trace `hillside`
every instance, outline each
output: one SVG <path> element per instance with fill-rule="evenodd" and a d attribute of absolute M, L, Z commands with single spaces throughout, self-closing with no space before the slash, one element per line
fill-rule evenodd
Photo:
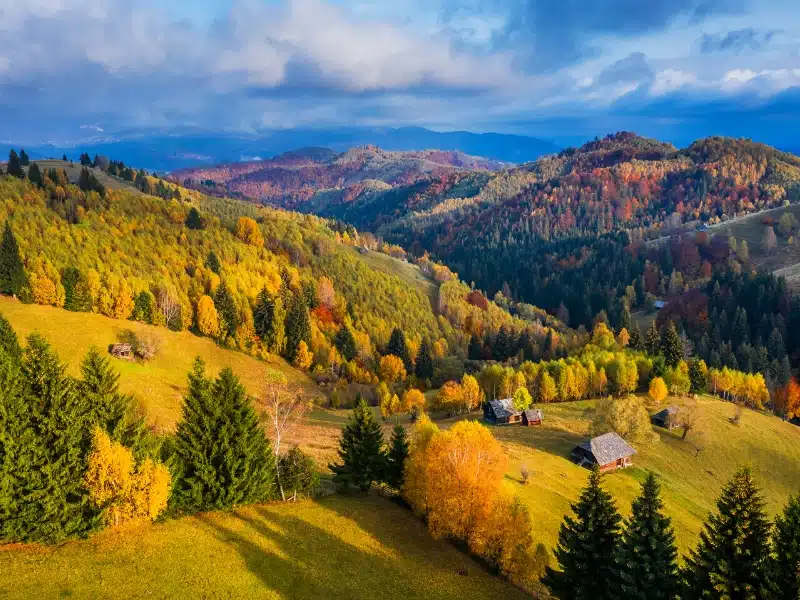
<path fill-rule="evenodd" d="M 224 164 L 212 167 L 179 170 L 171 173 L 170 180 L 210 193 L 256 199 L 268 203 L 290 209 L 307 209 L 320 203 L 315 194 L 323 193 L 327 203 L 333 201 L 346 202 L 369 189 L 388 189 L 397 185 L 409 185 L 431 176 L 477 170 L 491 171 L 502 168 L 505 163 L 469 156 L 459 152 L 431 150 L 425 151 L 391 152 L 372 146 L 351 149 L 341 154 L 322 148 L 307 148 L 285 153 L 269 160 L 242 163 Z"/>
<path fill-rule="evenodd" d="M 108 599 L 150 597 L 273 599 L 297 598 L 372 599 L 378 590 L 387 599 L 461 600 L 465 598 L 520 599 L 527 597 L 524 593 L 490 574 L 446 541 L 433 542 L 423 524 L 399 506 L 379 498 L 333 496 L 316 501 L 249 507 L 223 513 L 208 513 L 163 523 L 106 531 L 87 540 L 73 541 L 54 547 L 0 547 L 0 596 L 12 600 L 65 597 Z"/>

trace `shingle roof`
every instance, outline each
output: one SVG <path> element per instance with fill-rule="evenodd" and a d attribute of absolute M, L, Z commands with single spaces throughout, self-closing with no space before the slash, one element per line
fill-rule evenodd
<path fill-rule="evenodd" d="M 538 420 L 543 420 L 543 414 L 541 409 L 530 409 L 524 411 L 525 417 L 529 420 L 533 421 Z"/>
<path fill-rule="evenodd" d="M 653 417 L 662 419 L 666 420 L 670 415 L 677 415 L 679 412 L 679 407 L 673 405 L 666 408 L 653 415 Z"/>
<path fill-rule="evenodd" d="M 489 402 L 494 412 L 496 418 L 502 418 L 520 415 L 521 413 L 513 407 L 513 402 L 511 398 L 505 398 L 507 399 L 493 400 Z"/>
<path fill-rule="evenodd" d="M 599 465 L 605 465 L 635 454 L 637 451 L 615 432 L 612 432 L 593 438 L 580 446 L 591 453 Z"/>

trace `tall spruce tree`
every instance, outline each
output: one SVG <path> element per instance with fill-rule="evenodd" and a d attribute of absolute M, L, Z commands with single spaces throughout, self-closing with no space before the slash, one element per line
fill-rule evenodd
<path fill-rule="evenodd" d="M 19 157 L 14 149 L 11 149 L 9 153 L 9 157 L 7 165 L 7 175 L 15 177 L 22 179 L 26 177 Z"/>
<path fill-rule="evenodd" d="M 418 378 L 425 380 L 431 379 L 434 375 L 434 362 L 427 341 L 423 341 L 421 344 L 416 357 L 415 364 L 415 373 Z"/>
<path fill-rule="evenodd" d="M 196 230 L 201 230 L 205 228 L 205 224 L 202 217 L 199 212 L 195 207 L 192 207 L 186 217 L 185 224 L 189 229 Z M 146 178 L 141 178 L 145 181 L 147 181 Z"/>
<path fill-rule="evenodd" d="M 717 502 L 718 513 L 710 515 L 701 532 L 698 547 L 686 558 L 683 576 L 685 585 L 681 596 L 682 600 L 765 600 L 769 598 L 769 543 L 770 525 L 764 511 L 764 505 L 749 468 L 739 470 L 726 486 Z"/>
<path fill-rule="evenodd" d="M 351 330 L 347 325 L 343 325 L 336 334 L 334 341 L 336 347 L 344 358 L 345 360 L 350 361 L 356 357 L 357 353 L 357 348 L 355 339 Z"/>
<path fill-rule="evenodd" d="M 40 188 L 44 186 L 43 180 L 42 173 L 37 163 L 33 162 L 30 166 L 28 172 L 28 177 L 30 182 Z"/>
<path fill-rule="evenodd" d="M 468 350 L 468 358 L 471 360 L 481 360 L 483 352 L 483 346 L 479 337 L 473 334 L 470 339 Z"/>
<path fill-rule="evenodd" d="M 383 480 L 386 462 L 386 458 L 383 451 L 383 436 L 381 427 L 376 421 L 371 410 L 363 399 L 353 411 L 347 424 L 342 433 L 338 452 L 341 463 L 329 466 L 334 475 L 332 480 L 341 491 L 347 491 L 354 486 L 364 492 L 368 491 L 373 483 Z"/>
<path fill-rule="evenodd" d="M 644 350 L 644 343 L 638 323 L 634 322 L 630 330 L 630 334 L 629 347 L 635 350 Z"/>
<path fill-rule="evenodd" d="M 227 335 L 233 337 L 240 323 L 239 316 L 234 298 L 230 290 L 224 281 L 219 284 L 216 290 L 213 298 L 215 307 L 221 320 L 220 329 Z"/>
<path fill-rule="evenodd" d="M 189 513 L 204 510 L 229 508 L 240 504 L 266 501 L 275 497 L 275 463 L 270 444 L 243 387 L 230 368 L 223 369 L 215 381 L 207 378 L 203 361 L 197 358 L 189 377 L 189 388 L 182 405 L 182 417 L 177 428 L 175 444 L 176 476 L 171 503 L 175 509 Z"/>
<path fill-rule="evenodd" d="M 289 309 L 286 315 L 285 325 L 286 345 L 285 356 L 291 363 L 295 359 L 300 342 L 304 341 L 309 347 L 311 342 L 311 328 L 309 311 L 302 294 L 296 294 L 291 297 Z"/>
<path fill-rule="evenodd" d="M 19 252 L 19 248 L 9 222 L 6 221 L 0 246 L 0 292 L 7 294 L 18 295 L 22 289 L 26 282 L 26 278 L 23 264 Z"/>
<path fill-rule="evenodd" d="M 83 481 L 90 446 L 91 408 L 87 399 L 77 391 L 75 382 L 66 373 L 66 368 L 40 335 L 34 334 L 28 338 L 28 344 L 21 358 L 14 359 L 4 348 L 0 350 L 0 450 L 3 456 L 0 466 L 0 536 L 7 541 L 37 541 L 52 542 L 89 532 L 100 524 L 99 514 L 90 503 Z"/>
<path fill-rule="evenodd" d="M 221 264 L 219 259 L 216 253 L 212 249 L 208 254 L 205 261 L 205 266 L 211 270 L 215 274 L 219 275 L 221 271 Z"/>
<path fill-rule="evenodd" d="M 500 361 L 505 361 L 512 355 L 511 346 L 508 332 L 504 326 L 501 326 L 495 340 L 492 350 L 492 355 L 495 360 Z"/>
<path fill-rule="evenodd" d="M 21 166 L 28 166 L 30 163 L 30 159 L 27 153 L 24 149 L 22 149 L 21 147 L 19 157 Z"/>
<path fill-rule="evenodd" d="M 254 329 L 265 345 L 268 351 L 279 355 L 284 352 L 286 343 L 285 332 L 285 313 L 282 299 L 271 295 L 265 287 L 259 293 L 253 312 Z"/>
<path fill-rule="evenodd" d="M 680 582 L 677 564 L 677 549 L 675 543 L 675 535 L 669 518 L 663 514 L 663 505 L 660 495 L 660 487 L 654 474 L 650 472 L 642 486 L 642 494 L 632 503 L 632 516 L 626 522 L 619 545 L 617 555 L 618 570 L 616 596 L 619 600 L 672 600 L 677 597 Z"/>
<path fill-rule="evenodd" d="M 647 354 L 654 356 L 660 353 L 661 343 L 661 337 L 654 319 L 646 333 L 644 343 L 644 348 Z"/>
<path fill-rule="evenodd" d="M 677 366 L 683 358 L 683 347 L 679 336 L 675 327 L 674 322 L 670 321 L 664 329 L 661 337 L 660 348 L 665 360 L 667 367 L 673 368 Z"/>
<path fill-rule="evenodd" d="M 392 332 L 386 349 L 386 355 L 390 354 L 398 357 L 402 359 L 408 373 L 412 371 L 411 359 L 406 340 L 405 334 L 402 329 L 395 327 Z"/>
<path fill-rule="evenodd" d="M 566 516 L 559 531 L 559 542 L 555 555 L 560 566 L 560 571 L 547 567 L 543 582 L 557 598 L 564 600 L 612 600 L 616 598 L 615 588 L 617 571 L 615 557 L 620 536 L 620 526 L 621 518 L 610 494 L 601 487 L 601 477 L 599 469 L 595 466 L 590 474 L 587 487 L 583 490 L 577 503 L 570 505 L 575 516 Z"/>
<path fill-rule="evenodd" d="M 790 498 L 782 516 L 776 517 L 775 530 L 773 536 L 773 549 L 770 573 L 772 586 L 772 597 L 776 600 L 800 600 L 800 494 Z"/>
<path fill-rule="evenodd" d="M 397 423 L 393 430 L 386 459 L 385 480 L 388 485 L 397 490 L 401 490 L 404 482 L 405 467 L 405 463 L 409 456 L 410 450 L 410 446 L 407 434 L 405 428 Z"/>

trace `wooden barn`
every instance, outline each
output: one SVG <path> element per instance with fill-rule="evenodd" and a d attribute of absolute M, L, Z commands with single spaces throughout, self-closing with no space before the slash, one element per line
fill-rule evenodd
<path fill-rule="evenodd" d="M 111 355 L 117 358 L 129 360 L 133 359 L 133 355 L 132 346 L 130 343 L 117 343 L 113 344 L 109 347 L 109 351 Z"/>
<path fill-rule="evenodd" d="M 522 412 L 522 426 L 528 426 L 543 425 L 543 411 L 540 409 L 530 409 Z"/>
<path fill-rule="evenodd" d="M 673 405 L 668 407 L 657 413 L 651 416 L 651 422 L 656 426 L 668 429 L 672 429 L 680 426 L 679 412 L 679 408 Z"/>
<path fill-rule="evenodd" d="M 484 405 L 484 419 L 489 422 L 495 424 L 513 424 L 522 422 L 522 413 L 514 408 L 512 398 L 488 401 Z"/>
<path fill-rule="evenodd" d="M 632 465 L 631 457 L 637 451 L 615 432 L 611 432 L 592 439 L 575 447 L 572 453 L 573 460 L 579 465 L 590 467 L 595 464 L 599 466 L 601 471 L 605 472 L 627 467 Z"/>

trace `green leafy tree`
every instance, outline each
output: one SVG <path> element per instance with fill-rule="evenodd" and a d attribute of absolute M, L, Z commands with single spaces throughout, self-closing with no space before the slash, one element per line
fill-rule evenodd
<path fill-rule="evenodd" d="M 10 223 L 6 221 L 0 246 L 0 293 L 18 295 L 26 283 L 26 279 L 24 267 L 20 256 L 18 244 L 11 228 Z"/>
<path fill-rule="evenodd" d="M 192 207 L 189 212 L 187 216 L 185 221 L 185 225 L 190 229 L 195 230 L 201 230 L 205 228 L 205 224 L 203 219 L 198 210 L 194 207 Z"/>
<path fill-rule="evenodd" d="M 642 485 L 641 495 L 633 502 L 631 518 L 626 521 L 617 552 L 617 562 L 618 568 L 616 597 L 621 600 L 674 600 L 679 590 L 679 574 L 677 564 L 677 549 L 675 543 L 675 535 L 669 518 L 663 514 L 663 503 L 660 496 L 660 487 L 654 474 L 650 472 Z"/>
<path fill-rule="evenodd" d="M 418 378 L 425 380 L 431 379 L 434 375 L 434 362 L 427 341 L 423 341 L 421 344 L 416 357 L 415 364 L 415 373 Z"/>
<path fill-rule="evenodd" d="M 171 499 L 174 509 L 186 512 L 229 508 L 241 504 L 267 501 L 275 497 L 275 459 L 269 442 L 242 385 L 229 367 L 224 368 L 215 381 L 207 378 L 203 361 L 197 358 L 189 377 L 189 388 L 182 405 L 182 418 L 178 424 L 175 441 L 176 472 L 174 493 Z"/>
<path fill-rule="evenodd" d="M 660 345 L 660 349 L 665 359 L 666 366 L 672 368 L 677 367 L 680 362 L 683 358 L 683 347 L 680 338 L 675 327 L 674 322 L 670 321 L 662 333 Z"/>
<path fill-rule="evenodd" d="M 129 320 L 132 320 L 152 324 L 154 316 L 157 310 L 156 301 L 154 295 L 148 290 L 142 290 L 136 297 L 134 303 L 134 307 Z"/>
<path fill-rule="evenodd" d="M 347 325 L 343 325 L 336 334 L 334 341 L 336 347 L 344 358 L 345 360 L 350 361 L 356 357 L 357 353 L 357 349 L 356 342 L 351 330 Z"/>
<path fill-rule="evenodd" d="M 234 336 L 239 325 L 239 316 L 234 298 L 226 283 L 224 281 L 219 284 L 216 290 L 213 298 L 215 307 L 221 320 L 220 328 L 222 332 L 230 336 Z"/>
<path fill-rule="evenodd" d="M 393 429 L 386 460 L 385 479 L 387 484 L 396 490 L 400 490 L 404 484 L 405 463 L 409 456 L 410 450 L 410 446 L 407 434 L 405 428 L 398 424 Z"/>
<path fill-rule="evenodd" d="M 212 249 L 208 254 L 205 261 L 205 266 L 211 270 L 215 274 L 219 275 L 221 271 L 221 264 L 219 259 L 216 253 Z"/>
<path fill-rule="evenodd" d="M 514 393 L 512 398 L 514 409 L 521 411 L 526 410 L 530 408 L 532 402 L 532 398 L 529 392 L 526 387 L 519 387 Z"/>
<path fill-rule="evenodd" d="M 610 494 L 602 489 L 599 469 L 595 466 L 590 474 L 587 487 L 583 490 L 578 501 L 571 506 L 574 516 L 566 516 L 559 531 L 559 543 L 554 553 L 561 570 L 547 567 L 543 581 L 555 596 L 563 600 L 612 600 L 617 597 L 615 592 L 617 571 L 615 557 L 620 536 L 620 526 L 621 518 Z"/>
<path fill-rule="evenodd" d="M 770 549 L 769 544 L 770 525 L 764 511 L 764 505 L 749 469 L 745 468 L 737 472 L 725 488 L 717 502 L 717 513 L 710 515 L 701 532 L 699 545 L 686 559 L 684 574 L 685 586 L 681 598 L 685 600 L 704 599 L 731 600 L 757 600 L 770 598 L 768 574 Z"/>
<path fill-rule="evenodd" d="M 800 596 L 800 494 L 790 498 L 782 516 L 776 518 L 773 540 L 773 547 L 771 571 L 772 587 L 772 597 L 776 600 L 797 600 Z"/>
<path fill-rule="evenodd" d="M 302 295 L 297 294 L 292 297 L 285 321 L 286 343 L 285 357 L 292 363 L 295 359 L 300 342 L 305 342 L 309 347 L 311 343 L 311 332 L 310 317 L 308 308 Z"/>
<path fill-rule="evenodd" d="M 386 458 L 383 452 L 383 436 L 381 428 L 375 419 L 371 410 L 363 399 L 353 411 L 347 424 L 342 433 L 338 452 L 341 463 L 330 466 L 334 482 L 341 491 L 347 491 L 353 486 L 364 492 L 368 491 L 373 483 L 383 480 L 386 462 Z"/>
<path fill-rule="evenodd" d="M 22 179 L 26 177 L 19 157 L 14 149 L 11 149 L 9 153 L 9 159 L 7 165 L 7 175 L 15 177 Z"/>
<path fill-rule="evenodd" d="M 302 497 L 310 497 L 319 484 L 319 475 L 314 459 L 296 446 L 292 446 L 289 451 L 279 457 L 279 469 L 282 486 L 287 497 L 294 497 L 298 495 Z"/>

